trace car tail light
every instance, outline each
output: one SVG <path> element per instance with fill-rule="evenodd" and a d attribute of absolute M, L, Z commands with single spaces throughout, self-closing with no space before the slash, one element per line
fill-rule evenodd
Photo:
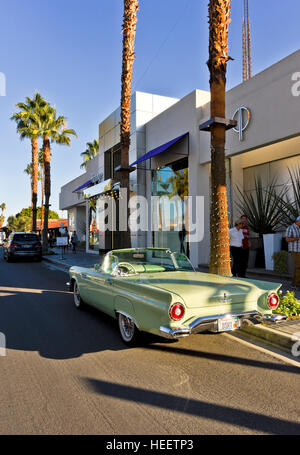
<path fill-rule="evenodd" d="M 34 247 L 41 247 L 41 243 L 39 242 L 38 242 L 34 244 Z"/>
<path fill-rule="evenodd" d="M 169 315 L 171 319 L 175 321 L 179 321 L 184 316 L 185 310 L 183 304 L 179 303 L 173 303 L 169 310 Z"/>
<path fill-rule="evenodd" d="M 16 247 L 19 245 L 15 243 L 12 243 L 11 242 L 10 247 Z"/>
<path fill-rule="evenodd" d="M 279 304 L 279 298 L 277 294 L 275 293 L 271 293 L 267 298 L 267 304 L 269 308 L 273 310 L 277 308 Z"/>

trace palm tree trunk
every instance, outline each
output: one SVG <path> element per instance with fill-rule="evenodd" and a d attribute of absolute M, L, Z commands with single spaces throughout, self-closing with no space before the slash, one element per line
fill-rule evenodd
<path fill-rule="evenodd" d="M 225 125 L 216 124 L 211 127 L 211 198 L 210 221 L 210 272 L 225 276 L 231 276 L 229 240 L 229 233 L 227 203 L 225 159 Z M 209 7 L 209 58 L 208 65 L 210 72 L 211 108 L 211 118 L 216 117 L 225 118 L 225 104 L 226 70 L 228 58 L 228 27 L 230 20 L 230 8 L 231 0 L 210 0 Z"/>
<path fill-rule="evenodd" d="M 44 205 L 44 173 L 45 175 L 44 169 L 44 165 L 41 165 L 41 225 L 40 227 L 42 233 L 43 229 L 43 223 Z"/>
<path fill-rule="evenodd" d="M 122 202 L 126 203 L 127 217 L 128 222 L 129 214 L 128 207 L 130 190 L 129 187 L 129 158 L 130 136 L 131 94 L 133 64 L 135 56 L 134 53 L 134 46 L 136 30 L 137 14 L 139 6 L 138 0 L 124 0 L 123 42 L 122 72 L 121 105 L 121 169 L 122 167 L 120 182 L 121 189 L 126 189 L 126 199 Z M 121 244 L 123 248 L 127 248 L 131 246 L 130 230 L 127 222 L 127 227 L 126 231 L 121 232 Z"/>
<path fill-rule="evenodd" d="M 36 232 L 37 228 L 37 204 L 38 182 L 38 138 L 33 138 L 31 142 L 32 142 L 32 232 Z"/>
<path fill-rule="evenodd" d="M 51 156 L 49 136 L 48 138 L 47 134 L 44 138 L 43 143 L 44 168 L 45 176 L 44 187 L 45 185 L 45 206 L 44 215 L 43 232 L 42 236 L 43 242 L 43 250 L 45 253 L 48 249 L 48 224 L 49 210 L 50 204 L 49 204 L 51 192 L 51 181 L 50 164 Z"/>

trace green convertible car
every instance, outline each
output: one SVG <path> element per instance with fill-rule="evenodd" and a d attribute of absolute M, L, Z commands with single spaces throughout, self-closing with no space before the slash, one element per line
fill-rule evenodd
<path fill-rule="evenodd" d="M 75 307 L 80 308 L 86 304 L 91 305 L 117 319 L 121 336 L 125 343 L 133 345 L 140 332 L 148 332 L 171 339 L 175 339 L 204 331 L 220 332 L 236 330 L 244 324 L 282 319 L 283 315 L 272 315 L 272 311 L 278 307 L 279 299 L 277 294 L 280 284 L 239 278 L 229 278 L 195 271 L 188 258 L 183 254 L 160 248 L 139 248 L 133 249 L 114 250 L 106 254 L 101 265 L 97 263 L 94 268 L 70 267 L 70 280 L 67 284 L 74 295 Z"/>

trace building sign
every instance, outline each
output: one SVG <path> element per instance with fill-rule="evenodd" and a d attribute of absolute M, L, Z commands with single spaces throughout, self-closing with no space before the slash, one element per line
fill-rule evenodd
<path fill-rule="evenodd" d="M 249 124 L 251 116 L 250 109 L 246 107 L 242 106 L 237 109 L 234 114 L 232 118 L 232 120 L 236 120 L 237 122 L 237 126 L 233 128 L 233 132 L 234 131 L 239 134 L 239 140 L 243 142 L 243 132 L 245 131 Z"/>
<path fill-rule="evenodd" d="M 57 237 L 56 240 L 56 246 L 67 246 L 68 244 L 68 237 Z"/>

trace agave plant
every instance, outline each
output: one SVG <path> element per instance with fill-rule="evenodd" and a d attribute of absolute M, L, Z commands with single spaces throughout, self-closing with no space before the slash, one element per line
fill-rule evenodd
<path fill-rule="evenodd" d="M 287 190 L 284 186 L 278 193 L 277 181 L 275 177 L 265 188 L 263 185 L 261 177 L 255 177 L 255 188 L 253 192 L 247 192 L 245 193 L 237 186 L 238 198 L 236 203 L 241 213 L 247 216 L 249 226 L 252 231 L 258 233 L 261 237 L 263 234 L 276 233 L 285 223 L 285 215 L 283 210 L 281 201 L 285 200 Z"/>
<path fill-rule="evenodd" d="M 281 197 L 279 194 L 277 197 L 277 201 L 278 205 L 280 205 L 283 212 L 284 220 L 284 225 L 291 225 L 300 214 L 300 167 L 293 169 L 288 168 L 290 179 L 290 184 L 292 192 L 292 197 L 290 192 L 286 188 L 286 193 Z"/>

